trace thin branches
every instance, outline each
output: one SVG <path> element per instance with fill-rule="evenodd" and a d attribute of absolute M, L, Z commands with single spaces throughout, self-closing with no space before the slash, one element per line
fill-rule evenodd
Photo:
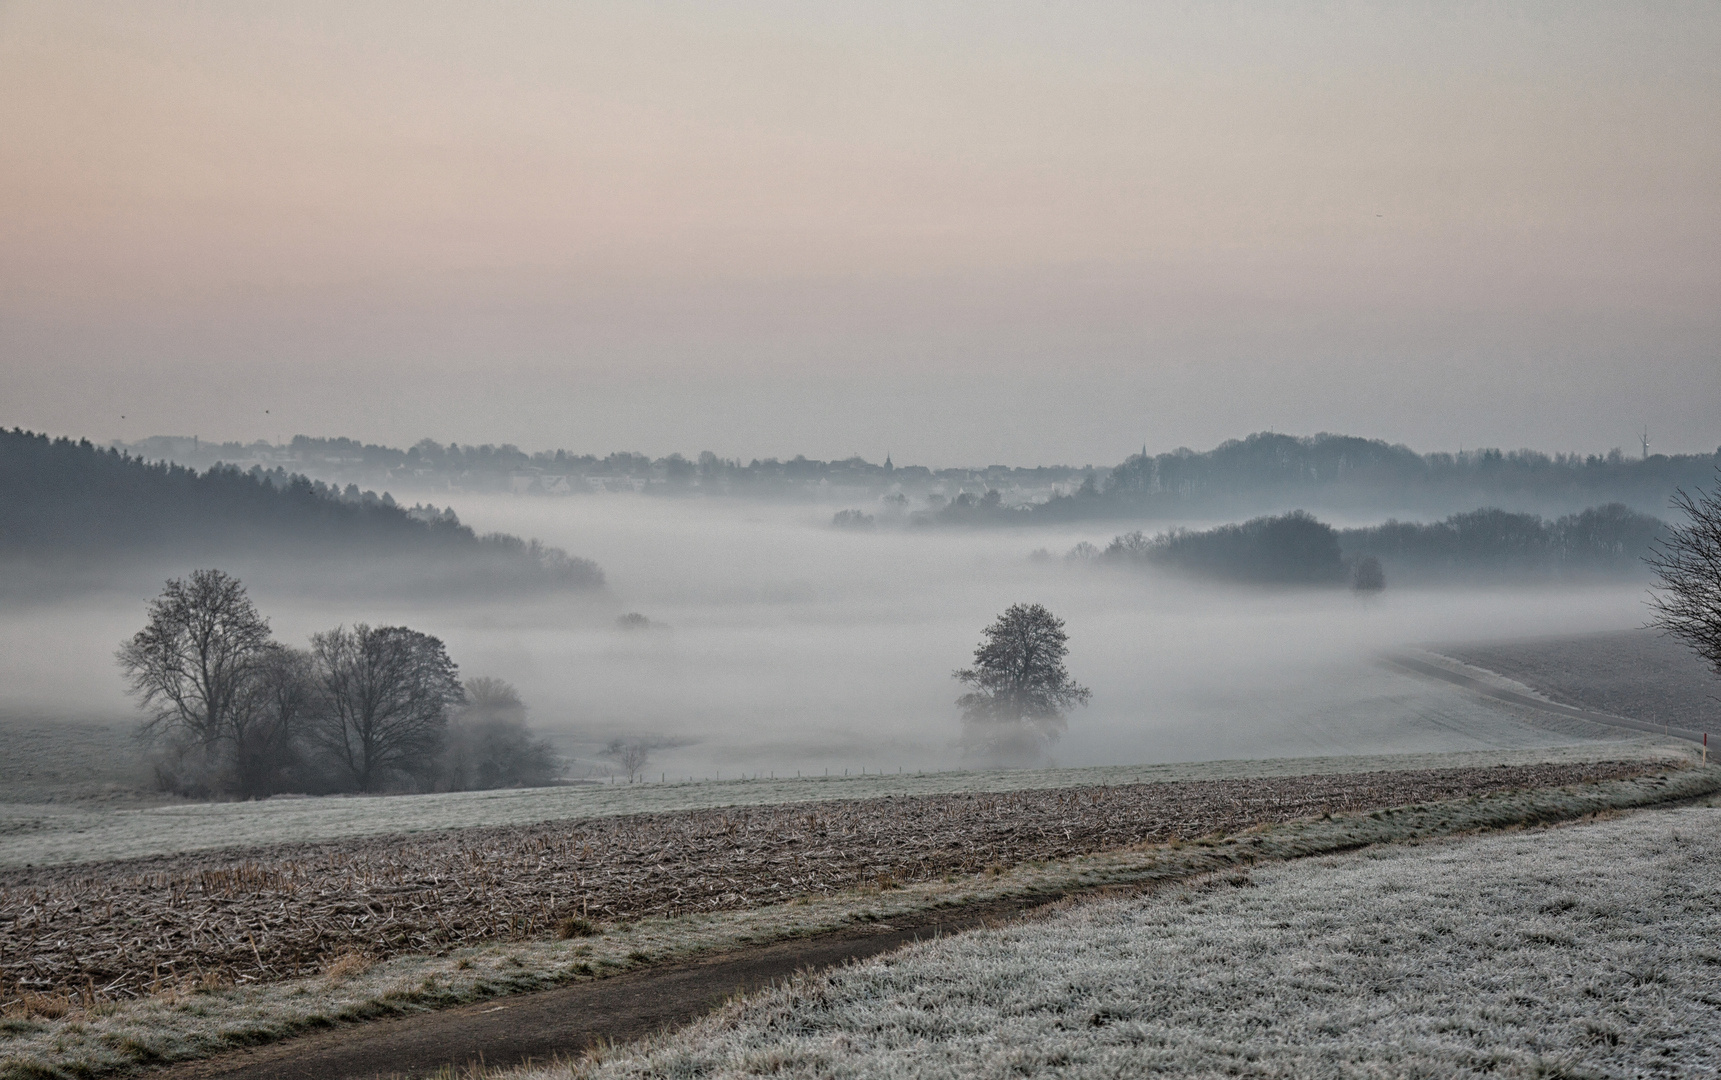
<path fill-rule="evenodd" d="M 1672 501 L 1674 507 L 1685 512 L 1687 523 L 1672 527 L 1665 539 L 1657 542 L 1645 560 L 1657 575 L 1661 588 L 1649 601 L 1654 613 L 1650 623 L 1684 642 L 1721 676 L 1721 497 L 1699 491 L 1695 497 L 1680 489 Z"/>

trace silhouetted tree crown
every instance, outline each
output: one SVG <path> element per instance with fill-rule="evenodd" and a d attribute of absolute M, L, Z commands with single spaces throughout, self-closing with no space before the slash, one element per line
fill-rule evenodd
<path fill-rule="evenodd" d="M 269 623 L 256 610 L 240 581 L 218 570 L 196 570 L 186 579 L 170 579 L 161 595 L 148 605 L 146 626 L 120 647 L 116 658 L 127 675 L 130 690 L 146 713 L 145 733 L 197 747 L 210 758 L 243 745 L 254 711 L 264 704 L 253 696 L 253 685 L 271 647 Z"/>
<path fill-rule="evenodd" d="M 1721 675 L 1721 496 L 1699 490 L 1694 496 L 1680 490 L 1672 503 L 1685 514 L 1685 521 L 1673 526 L 1647 559 L 1657 577 L 1661 589 L 1652 595 L 1653 624 L 1689 646 L 1717 675 Z"/>
<path fill-rule="evenodd" d="M 1070 551 L 1069 560 L 1148 564 L 1229 580 L 1275 584 L 1341 584 L 1349 574 L 1359 589 L 1389 566 L 1425 577 L 1447 574 L 1552 574 L 1576 572 L 1628 573 L 1641 570 L 1641 559 L 1666 527 L 1659 519 L 1635 512 L 1620 504 L 1608 504 L 1549 521 L 1538 516 L 1487 508 L 1428 523 L 1390 521 L 1378 526 L 1336 530 L 1301 511 L 1198 531 L 1173 530 L 1150 537 L 1140 531 L 1119 535 L 1102 551 L 1083 543 Z M 1358 576 L 1369 559 L 1375 564 L 1365 575 Z"/>
<path fill-rule="evenodd" d="M 995 622 L 985 628 L 971 668 L 954 671 L 953 678 L 975 688 L 957 700 L 968 721 L 1058 721 L 1069 708 L 1088 702 L 1092 692 L 1073 681 L 1063 662 L 1068 650 L 1064 623 L 1041 604 L 1016 604 L 1008 608 Z"/>
<path fill-rule="evenodd" d="M 319 689 L 324 703 L 317 734 L 324 747 L 345 767 L 354 785 L 361 791 L 378 790 L 396 774 L 427 778 L 445 743 L 450 709 L 464 700 L 456 668 L 439 639 L 405 627 L 377 627 L 359 624 L 315 635 L 311 641 Z"/>

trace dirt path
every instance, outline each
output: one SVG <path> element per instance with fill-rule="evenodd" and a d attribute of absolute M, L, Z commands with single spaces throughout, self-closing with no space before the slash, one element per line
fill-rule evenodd
<path fill-rule="evenodd" d="M 670 964 L 541 992 L 510 996 L 463 1007 L 328 1030 L 299 1038 L 151 1072 L 153 1080 L 365 1080 L 384 1077 L 428 1077 L 445 1068 L 461 1069 L 477 1063 L 506 1066 L 573 1056 L 600 1041 L 633 1040 L 690 1022 L 736 994 L 754 991 L 804 970 L 818 970 L 879 955 L 911 942 L 1020 917 L 1059 898 L 1040 896 L 916 915 L 880 924 Z"/>

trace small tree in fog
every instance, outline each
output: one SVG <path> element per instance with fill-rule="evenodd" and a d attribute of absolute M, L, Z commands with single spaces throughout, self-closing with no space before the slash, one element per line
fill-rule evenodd
<path fill-rule="evenodd" d="M 1646 560 L 1658 577 L 1661 591 L 1652 595 L 1650 602 L 1654 612 L 1650 623 L 1688 645 L 1716 674 L 1721 675 L 1721 497 L 1699 491 L 1695 497 L 1679 490 L 1672 504 L 1686 514 L 1686 523 L 1672 527 Z"/>
<path fill-rule="evenodd" d="M 554 782 L 562 766 L 549 742 L 535 738 L 526 723 L 526 707 L 514 686 L 500 679 L 479 677 L 465 681 L 465 704 L 454 713 L 449 725 L 443 772 L 445 785 L 454 790 L 480 790 L 509 787 L 540 786 Z"/>
<path fill-rule="evenodd" d="M 1372 555 L 1365 555 L 1356 562 L 1352 571 L 1352 589 L 1358 593 L 1367 593 L 1378 592 L 1384 589 L 1386 584 L 1383 570 L 1378 558 Z"/>
<path fill-rule="evenodd" d="M 239 580 L 219 570 L 195 570 L 188 579 L 170 579 L 161 595 L 148 605 L 148 624 L 121 647 L 116 658 L 127 674 L 130 690 L 147 714 L 144 734 L 200 750 L 210 767 L 240 739 L 251 708 L 251 684 L 270 646 L 269 622 L 258 613 Z"/>
<path fill-rule="evenodd" d="M 1015 762 L 1034 759 L 1066 729 L 1065 713 L 1074 706 L 1087 704 L 1092 692 L 1072 679 L 1063 663 L 1068 650 L 1064 624 L 1043 605 L 1013 605 L 986 629 L 974 656 L 974 667 L 953 672 L 953 678 L 974 688 L 957 700 L 965 725 L 965 743 L 980 754 Z"/>
<path fill-rule="evenodd" d="M 371 627 L 359 624 L 314 635 L 312 640 L 321 707 L 317 727 L 318 738 L 360 791 L 375 791 L 397 773 L 424 779 L 431 773 L 445 740 L 450 708 L 464 699 L 456 668 L 439 639 L 404 627 Z"/>

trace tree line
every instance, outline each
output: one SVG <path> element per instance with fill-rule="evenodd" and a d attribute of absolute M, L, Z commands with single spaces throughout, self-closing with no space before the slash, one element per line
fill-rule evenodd
<path fill-rule="evenodd" d="M 525 722 L 525 707 L 514 687 L 490 677 L 463 681 L 439 638 L 402 626 L 346 625 L 313 635 L 305 649 L 278 642 L 238 578 L 210 568 L 170 582 L 148 606 L 146 623 L 116 654 L 131 691 L 146 714 L 141 733 L 152 747 L 157 778 L 163 789 L 191 796 L 225 795 L 248 798 L 288 792 L 454 790 L 536 785 L 553 782 L 562 766 L 547 743 L 533 736 Z"/>
<path fill-rule="evenodd" d="M 1586 505 L 1621 502 L 1641 511 L 1658 511 L 1678 488 L 1703 482 L 1721 459 L 1721 448 L 1714 454 L 1628 456 L 1616 448 L 1605 454 L 1571 454 L 1489 448 L 1427 454 L 1381 440 L 1326 433 L 1303 437 L 1263 431 L 1200 452 L 1184 447 L 1153 455 L 1144 450 L 1111 467 L 1069 466 L 930 468 L 853 458 L 728 459 L 708 450 L 693 456 L 615 452 L 600 456 L 563 450 L 529 452 L 511 444 L 441 444 L 428 439 L 404 449 L 340 438 L 295 437 L 287 444 L 202 443 L 192 439 L 157 437 L 129 445 L 134 454 L 206 465 L 221 461 L 257 461 L 266 469 L 289 468 L 346 483 L 566 494 L 603 490 L 814 499 L 835 490 L 926 498 L 911 518 L 918 524 L 974 527 L 1064 521 L 1219 515 L 1290 502 L 1351 510 L 1388 506 L 1442 513 L 1487 502 L 1555 513 Z"/>
<path fill-rule="evenodd" d="M 1420 454 L 1404 445 L 1329 433 L 1306 437 L 1259 432 L 1200 453 L 1184 449 L 1153 455 L 1143 452 L 1126 459 L 1100 480 L 1034 508 L 1037 518 L 1060 520 L 1128 514 L 1184 513 L 1193 505 L 1221 509 L 1270 496 L 1335 507 L 1438 506 L 1460 500 L 1553 509 L 1620 502 L 1640 512 L 1664 508 L 1676 490 L 1706 481 L 1721 462 L 1721 447 L 1713 454 L 1626 456 L 1617 449 L 1602 455 L 1492 449 Z"/>
<path fill-rule="evenodd" d="M 1300 510 L 1197 531 L 1174 529 L 1150 536 L 1140 530 L 1116 536 L 1106 548 L 1081 543 L 1068 554 L 1072 561 L 1151 565 L 1209 577 L 1253 583 L 1294 585 L 1353 584 L 1370 591 L 1384 586 L 1384 572 L 1414 578 L 1463 576 L 1518 577 L 1589 573 L 1631 574 L 1644 571 L 1644 560 L 1668 528 L 1664 522 L 1616 503 L 1549 520 L 1536 515 L 1485 508 L 1426 524 L 1391 520 L 1379 526 L 1337 529 Z"/>
<path fill-rule="evenodd" d="M 0 432 L 0 554 L 46 559 L 77 559 L 105 552 L 162 553 L 201 558 L 241 551 L 292 552 L 321 556 L 339 553 L 409 555 L 444 563 L 501 584 L 511 581 L 576 588 L 601 588 L 604 574 L 594 562 L 506 534 L 478 535 L 449 512 L 424 507 L 402 508 L 387 494 L 339 488 L 283 471 L 214 466 L 203 472 L 169 463 L 151 463 L 114 449 L 15 429 Z"/>

